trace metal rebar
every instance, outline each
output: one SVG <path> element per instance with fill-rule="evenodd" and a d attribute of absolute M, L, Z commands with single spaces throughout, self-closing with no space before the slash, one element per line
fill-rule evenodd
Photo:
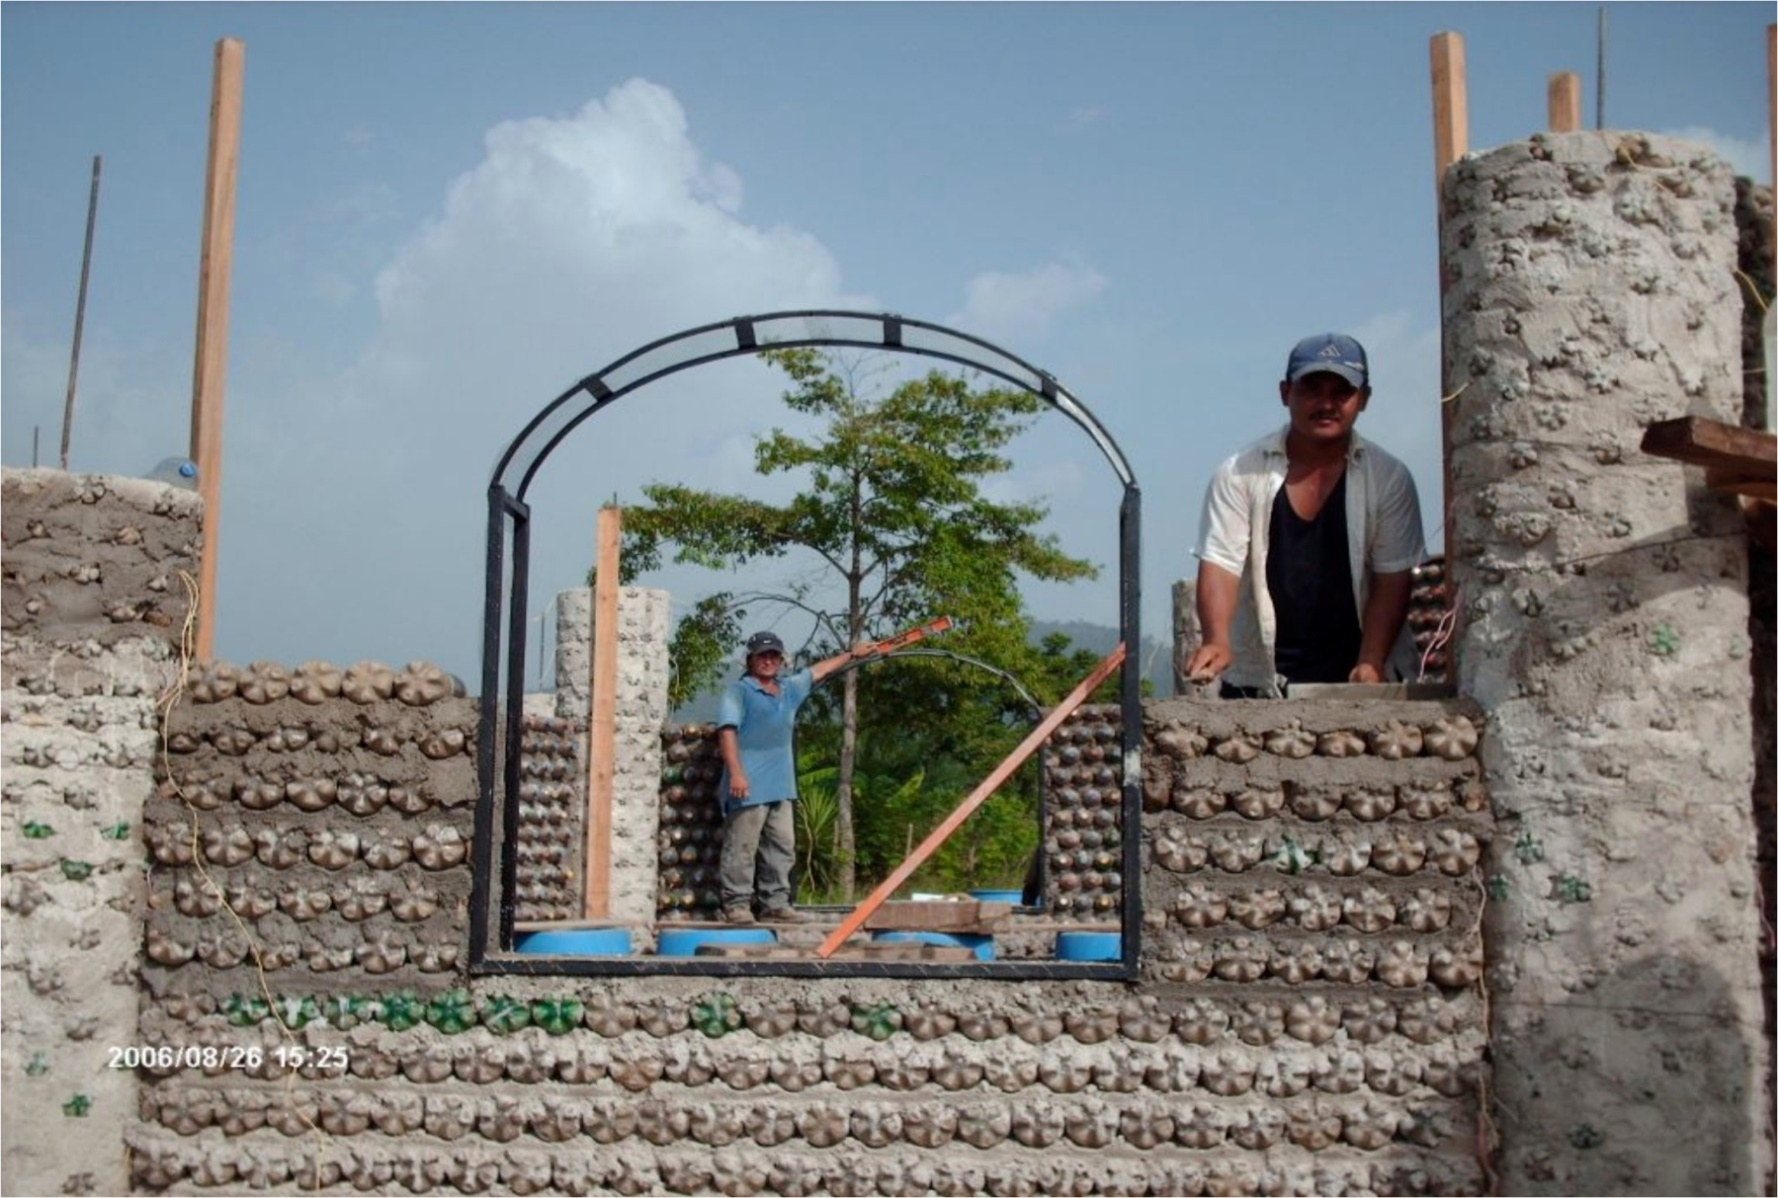
<path fill-rule="evenodd" d="M 60 445 L 60 466 L 65 472 L 69 466 L 71 431 L 75 401 L 78 365 L 80 353 L 96 222 L 96 214 L 102 167 L 102 156 L 94 155 L 90 193 L 71 353 L 71 357 Z"/>

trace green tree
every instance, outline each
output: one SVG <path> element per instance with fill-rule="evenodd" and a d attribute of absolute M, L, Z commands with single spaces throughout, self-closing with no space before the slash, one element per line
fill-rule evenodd
<path fill-rule="evenodd" d="M 801 473 L 807 480 L 800 494 L 784 505 L 664 483 L 643 488 L 648 503 L 625 509 L 623 560 L 626 580 L 659 567 L 670 548 L 674 561 L 734 572 L 798 553 L 819 567 L 779 586 L 711 595 L 676 628 L 672 648 L 677 693 L 696 694 L 713 681 L 730 645 L 717 640 L 749 606 L 795 608 L 813 619 L 816 630 L 806 652 L 817 658 L 893 632 L 945 612 L 967 620 L 970 651 L 989 660 L 1019 651 L 1028 628 L 1017 584 L 1021 575 L 1045 581 L 1094 577 L 1093 565 L 1064 553 L 1053 537 L 1035 531 L 1048 510 L 1037 503 L 994 503 L 983 494 L 982 482 L 1011 468 L 1001 451 L 1043 408 L 1042 400 L 1023 391 L 977 388 L 964 379 L 935 371 L 879 393 L 868 370 L 811 349 L 783 349 L 761 355 L 790 378 L 785 405 L 816 422 L 819 430 L 806 438 L 775 429 L 756 443 L 755 466 L 759 474 Z M 857 769 L 859 675 L 855 669 L 841 679 L 836 784 L 837 889 L 850 898 L 856 885 L 853 787 Z"/>

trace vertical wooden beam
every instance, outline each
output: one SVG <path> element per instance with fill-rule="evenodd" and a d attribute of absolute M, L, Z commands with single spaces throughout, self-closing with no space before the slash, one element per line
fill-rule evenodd
<path fill-rule="evenodd" d="M 1465 46 L 1462 34 L 1442 31 L 1431 38 L 1431 59 L 1435 136 L 1435 175 L 1436 193 L 1441 202 L 1440 215 L 1442 225 L 1442 197 L 1445 174 L 1449 166 L 1468 151 L 1467 83 Z"/>
<path fill-rule="evenodd" d="M 611 848 L 614 771 L 619 602 L 619 549 L 621 533 L 621 508 L 609 505 L 598 512 L 591 673 L 591 705 L 589 735 L 588 804 L 584 914 L 587 919 L 608 919 L 610 912 Z"/>
<path fill-rule="evenodd" d="M 1547 96 L 1550 131 L 1560 133 L 1579 132 L 1582 128 L 1581 82 L 1578 74 L 1571 72 L 1561 72 L 1549 76 Z"/>
<path fill-rule="evenodd" d="M 201 661 L 213 658 L 222 470 L 222 423 L 225 386 L 230 280 L 235 219 L 245 43 L 227 37 L 216 42 L 202 240 L 193 391 L 190 456 L 198 470 L 198 487 L 204 502 L 202 554 L 200 568 L 196 655 Z"/>
<path fill-rule="evenodd" d="M 994 771 L 941 822 L 922 842 L 840 925 L 817 949 L 817 956 L 824 959 L 832 956 L 915 871 L 1032 753 L 1036 751 L 1056 728 L 1125 660 L 1126 646 L 1121 643 L 996 767 Z"/>
<path fill-rule="evenodd" d="M 1778 93 L 1773 90 L 1778 87 L 1778 25 L 1768 25 L 1767 36 L 1768 66 L 1768 129 L 1772 186 L 1778 189 Z M 1778 214 L 1774 216 L 1774 245 L 1778 248 Z M 1768 380 L 1768 396 L 1771 392 L 1771 384 Z M 1772 366 L 1768 361 L 1766 369 L 1771 370 Z"/>
<path fill-rule="evenodd" d="M 1455 557 L 1451 461 L 1453 404 L 1443 398 L 1452 394 L 1446 327 L 1448 314 L 1444 308 L 1449 282 L 1443 263 L 1443 190 L 1447 171 L 1454 162 L 1468 152 L 1467 75 L 1465 43 L 1461 34 L 1442 31 L 1431 38 L 1431 67 L 1435 136 L 1435 184 L 1439 257 L 1441 387 L 1440 391 L 1441 453 L 1443 498 L 1442 533 L 1447 569 Z M 1454 681 L 1459 677 L 1455 637 L 1448 653 L 1447 677 Z"/>

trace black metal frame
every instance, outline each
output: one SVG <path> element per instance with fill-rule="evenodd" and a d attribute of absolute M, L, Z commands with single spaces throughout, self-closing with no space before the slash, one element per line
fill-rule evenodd
<path fill-rule="evenodd" d="M 1140 491 L 1126 458 L 1092 413 L 1050 375 L 983 339 L 935 324 L 890 314 L 818 309 L 770 313 L 699 326 L 644 345 L 576 383 L 533 417 L 500 457 L 489 485 L 481 702 L 477 758 L 479 790 L 473 851 L 468 969 L 475 975 L 627 976 L 640 975 L 1034 978 L 1132 980 L 1137 974 L 1141 920 L 1140 853 L 1142 723 L 1140 701 Z M 1124 487 L 1119 514 L 1120 638 L 1127 650 L 1122 672 L 1123 860 L 1122 959 L 1114 962 L 1012 961 L 933 966 L 910 961 L 756 961 L 714 958 L 556 957 L 513 953 L 523 706 L 530 511 L 524 497 L 542 464 L 562 440 L 586 419 L 631 391 L 691 367 L 776 348 L 847 347 L 914 353 L 975 368 L 1040 397 L 1083 429 L 1104 455 Z M 489 945 L 495 806 L 502 810 L 499 896 L 494 954 Z M 503 676 L 507 717 L 503 740 L 497 741 Z M 833 330 L 834 325 L 858 325 L 854 336 Z"/>

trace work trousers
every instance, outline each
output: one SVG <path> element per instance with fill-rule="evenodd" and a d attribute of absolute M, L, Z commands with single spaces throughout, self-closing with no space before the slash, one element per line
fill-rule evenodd
<path fill-rule="evenodd" d="M 721 897 L 724 908 L 749 906 L 757 893 L 760 911 L 777 911 L 791 906 L 790 875 L 794 859 L 794 801 L 785 800 L 737 808 L 726 818 L 720 865 Z"/>

